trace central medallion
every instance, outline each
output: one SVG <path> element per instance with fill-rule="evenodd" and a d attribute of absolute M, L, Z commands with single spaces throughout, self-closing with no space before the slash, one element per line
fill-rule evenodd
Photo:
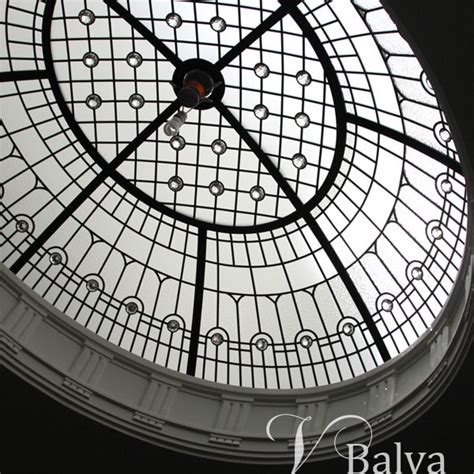
<path fill-rule="evenodd" d="M 172 84 L 177 97 L 182 106 L 192 109 L 204 110 L 213 107 L 213 103 L 222 99 L 225 88 L 224 79 L 220 71 L 211 62 L 201 59 L 191 59 L 183 62 L 176 69 L 173 75 Z"/>

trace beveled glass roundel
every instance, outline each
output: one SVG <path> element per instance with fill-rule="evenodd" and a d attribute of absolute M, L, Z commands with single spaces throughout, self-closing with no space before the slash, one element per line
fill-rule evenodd
<path fill-rule="evenodd" d="M 311 84 L 312 79 L 310 74 L 307 72 L 303 70 L 302 70 L 297 73 L 296 78 L 298 83 L 303 86 L 307 86 Z"/>
<path fill-rule="evenodd" d="M 88 26 L 94 23 L 95 21 L 95 15 L 91 10 L 87 9 L 82 9 L 79 13 L 78 17 L 80 22 L 85 25 Z"/>
<path fill-rule="evenodd" d="M 132 108 L 137 109 L 142 108 L 145 102 L 145 101 L 142 95 L 141 95 L 137 93 L 136 94 L 132 94 L 129 99 L 129 103 Z"/>
<path fill-rule="evenodd" d="M 223 183 L 217 180 L 212 182 L 211 182 L 209 186 L 210 193 L 215 196 L 219 196 L 222 195 L 225 189 Z"/>
<path fill-rule="evenodd" d="M 293 166 L 298 169 L 304 169 L 307 165 L 307 161 L 306 157 L 302 154 L 300 153 L 298 153 L 294 155 L 292 159 Z"/>
<path fill-rule="evenodd" d="M 175 29 L 180 27 L 182 24 L 182 19 L 180 15 L 176 13 L 169 13 L 166 17 L 166 22 L 168 26 Z"/>
<path fill-rule="evenodd" d="M 267 118 L 268 118 L 269 114 L 268 108 L 264 105 L 262 104 L 258 104 L 260 105 L 256 105 L 254 109 L 254 114 L 258 119 L 263 120 Z"/>
<path fill-rule="evenodd" d="M 439 137 L 443 142 L 448 143 L 451 139 L 451 134 L 449 130 L 447 128 L 441 127 L 439 130 Z"/>
<path fill-rule="evenodd" d="M 138 312 L 139 308 L 137 304 L 133 300 L 132 302 L 128 302 L 125 307 L 127 313 L 131 315 L 132 315 Z"/>
<path fill-rule="evenodd" d="M 168 186 L 171 191 L 178 192 L 182 190 L 184 185 L 183 181 L 179 176 L 175 176 L 171 178 L 170 178 L 168 182 Z"/>
<path fill-rule="evenodd" d="M 259 63 L 254 66 L 254 71 L 256 76 L 263 79 L 268 77 L 270 73 L 270 69 L 269 68 L 266 64 L 262 63 Z"/>
<path fill-rule="evenodd" d="M 16 222 L 16 227 L 17 231 L 22 233 L 30 231 L 29 230 L 29 225 L 28 221 L 24 220 L 25 219 L 21 219 Z"/>
<path fill-rule="evenodd" d="M 83 61 L 84 65 L 90 68 L 94 68 L 98 64 L 99 60 L 98 55 L 93 52 L 87 52 L 83 57 Z"/>
<path fill-rule="evenodd" d="M 218 346 L 222 344 L 224 340 L 224 337 L 219 333 L 214 333 L 211 338 L 211 342 L 216 346 Z"/>
<path fill-rule="evenodd" d="M 179 330 L 180 326 L 180 325 L 179 321 L 175 319 L 172 319 L 167 322 L 167 329 L 172 333 L 173 333 Z"/>
<path fill-rule="evenodd" d="M 441 188 L 443 192 L 447 194 L 452 192 L 453 188 L 452 182 L 448 179 L 444 179 L 441 183 Z"/>
<path fill-rule="evenodd" d="M 138 67 L 142 64 L 143 60 L 142 56 L 139 53 L 135 52 L 130 52 L 127 56 L 126 60 L 128 65 L 134 68 Z"/>
<path fill-rule="evenodd" d="M 387 298 L 383 300 L 381 304 L 382 310 L 388 312 L 392 311 L 393 307 L 393 301 Z"/>
<path fill-rule="evenodd" d="M 54 265 L 58 265 L 62 263 L 62 255 L 58 252 L 52 252 L 49 258 L 51 264 Z"/>
<path fill-rule="evenodd" d="M 299 112 L 295 117 L 295 121 L 297 125 L 301 128 L 305 128 L 309 126 L 310 125 L 310 121 L 309 117 L 306 113 L 302 112 Z"/>
<path fill-rule="evenodd" d="M 431 230 L 431 235 L 435 240 L 439 240 L 443 238 L 443 232 L 440 226 L 434 226 Z"/>
<path fill-rule="evenodd" d="M 423 277 L 423 270 L 421 267 L 417 266 L 415 267 L 413 267 L 411 271 L 411 275 L 414 280 L 421 280 Z"/>
<path fill-rule="evenodd" d="M 185 146 L 186 144 L 185 139 L 180 135 L 174 135 L 170 140 L 170 144 L 173 149 L 178 151 L 182 150 Z"/>
<path fill-rule="evenodd" d="M 258 202 L 259 201 L 263 200 L 265 196 L 265 192 L 263 188 L 260 186 L 253 186 L 250 191 L 250 195 L 253 200 Z"/>
<path fill-rule="evenodd" d="M 268 348 L 268 344 L 267 340 L 263 338 L 258 338 L 255 343 L 256 347 L 259 351 L 264 351 Z"/>
<path fill-rule="evenodd" d="M 211 146 L 213 152 L 217 155 L 221 155 L 225 153 L 227 149 L 227 146 L 224 140 L 220 139 L 215 139 L 217 140 L 214 140 Z"/>
<path fill-rule="evenodd" d="M 421 74 L 421 81 L 423 86 L 427 92 L 431 95 L 435 95 L 433 87 L 425 72 L 423 71 Z"/>
<path fill-rule="evenodd" d="M 94 292 L 98 290 L 99 288 L 99 283 L 96 279 L 90 278 L 92 279 L 87 280 L 86 285 L 87 290 L 90 292 Z"/>
<path fill-rule="evenodd" d="M 96 94 L 90 94 L 86 99 L 86 104 L 89 108 L 94 110 L 99 108 L 102 104 L 102 100 L 100 96 Z"/>
<path fill-rule="evenodd" d="M 349 336 L 353 335 L 355 331 L 355 327 L 353 323 L 351 322 L 345 322 L 342 326 L 342 331 L 345 336 Z"/>
<path fill-rule="evenodd" d="M 212 29 L 217 32 L 221 32 L 225 30 L 226 28 L 226 23 L 224 19 L 220 17 L 216 16 L 217 17 L 213 17 L 210 22 Z"/>
<path fill-rule="evenodd" d="M 301 346 L 305 348 L 309 348 L 312 346 L 313 342 L 312 338 L 308 335 L 305 335 L 301 337 L 300 342 Z"/>

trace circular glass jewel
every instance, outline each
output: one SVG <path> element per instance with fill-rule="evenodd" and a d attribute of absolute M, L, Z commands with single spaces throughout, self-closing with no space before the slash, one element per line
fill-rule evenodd
<path fill-rule="evenodd" d="M 176 13 L 169 13 L 166 17 L 166 22 L 168 26 L 175 29 L 180 27 L 182 24 L 182 19 L 180 15 Z"/>
<path fill-rule="evenodd" d="M 174 176 L 169 179 L 168 184 L 169 189 L 174 192 L 178 192 L 183 189 L 184 184 L 182 179 L 178 176 Z"/>
<path fill-rule="evenodd" d="M 422 268 L 417 266 L 417 267 L 412 268 L 411 273 L 412 278 L 415 280 L 421 280 L 423 277 L 423 272 Z"/>
<path fill-rule="evenodd" d="M 263 79 L 268 77 L 270 73 L 270 69 L 269 68 L 266 64 L 262 63 L 257 63 L 254 67 L 254 72 L 256 76 Z"/>
<path fill-rule="evenodd" d="M 28 232 L 29 228 L 29 224 L 26 220 L 22 219 L 21 219 L 16 222 L 16 228 L 18 232 Z"/>
<path fill-rule="evenodd" d="M 387 298 L 382 301 L 381 306 L 382 310 L 388 312 L 392 311 L 393 307 L 393 301 Z"/>
<path fill-rule="evenodd" d="M 54 252 L 49 256 L 49 260 L 52 265 L 58 265 L 62 263 L 62 255 L 58 252 Z"/>
<path fill-rule="evenodd" d="M 307 165 L 307 161 L 306 157 L 302 154 L 300 153 L 298 153 L 294 155 L 292 159 L 293 166 L 298 169 L 304 169 Z"/>
<path fill-rule="evenodd" d="M 82 9 L 79 13 L 78 17 L 80 22 L 83 24 L 88 26 L 94 23 L 95 19 L 95 15 L 92 11 L 87 9 Z"/>
<path fill-rule="evenodd" d="M 99 282 L 95 279 L 89 279 L 86 283 L 86 289 L 90 292 L 94 292 L 98 290 L 99 288 Z"/>
<path fill-rule="evenodd" d="M 212 29 L 217 32 L 221 32 L 225 30 L 227 25 L 224 19 L 220 17 L 216 16 L 217 17 L 213 17 L 210 21 L 210 24 Z"/>
<path fill-rule="evenodd" d="M 440 144 L 444 146 L 451 142 L 452 138 L 451 132 L 446 123 L 442 122 L 438 122 L 433 128 L 433 132 L 437 140 Z"/>
<path fill-rule="evenodd" d="M 305 128 L 309 126 L 310 125 L 310 121 L 309 117 L 306 113 L 302 112 L 299 112 L 295 117 L 295 121 L 297 125 L 301 128 Z"/>
<path fill-rule="evenodd" d="M 96 67 L 99 61 L 98 55 L 93 52 L 87 52 L 83 57 L 83 61 L 84 65 L 90 68 L 92 68 Z"/>
<path fill-rule="evenodd" d="M 127 313 L 131 315 L 137 313 L 139 308 L 138 307 L 137 303 L 136 303 L 132 301 L 132 302 L 127 303 L 125 308 Z"/>
<path fill-rule="evenodd" d="M 142 64 L 143 60 L 142 56 L 139 53 L 135 52 L 130 52 L 127 56 L 126 60 L 128 65 L 135 68 L 139 67 Z"/>
<path fill-rule="evenodd" d="M 215 139 L 217 140 L 214 140 L 211 146 L 213 152 L 218 155 L 221 155 L 225 153 L 227 149 L 227 145 L 224 140 L 220 139 Z"/>
<path fill-rule="evenodd" d="M 425 72 L 423 71 L 421 75 L 421 79 L 423 86 L 427 92 L 431 95 L 435 95 L 433 87 Z"/>
<path fill-rule="evenodd" d="M 267 118 L 268 118 L 269 114 L 268 108 L 264 105 L 262 104 L 258 104 L 260 105 L 255 106 L 254 110 L 254 114 L 258 119 L 263 120 Z"/>
<path fill-rule="evenodd" d="M 342 333 L 347 336 L 349 336 L 353 335 L 355 331 L 355 327 L 353 323 L 351 322 L 345 322 L 342 326 Z"/>
<path fill-rule="evenodd" d="M 170 144 L 173 149 L 178 151 L 182 150 L 185 146 L 186 144 L 185 139 L 180 135 L 174 135 L 170 140 Z"/>
<path fill-rule="evenodd" d="M 431 235 L 435 240 L 439 240 L 443 238 L 443 233 L 442 229 L 438 226 L 436 226 L 431 229 Z"/>
<path fill-rule="evenodd" d="M 223 183 L 217 180 L 210 183 L 209 188 L 210 193 L 215 196 L 218 196 L 222 195 L 225 189 Z"/>
<path fill-rule="evenodd" d="M 86 99 L 86 104 L 89 108 L 93 110 L 97 109 L 101 106 L 102 102 L 102 100 L 100 96 L 96 94 L 90 94 Z"/>
<path fill-rule="evenodd" d="M 307 72 L 303 70 L 302 70 L 297 73 L 296 78 L 298 83 L 303 86 L 307 86 L 311 84 L 312 80 L 312 79 L 311 75 Z"/>
<path fill-rule="evenodd" d="M 132 108 L 137 109 L 142 108 L 145 102 L 145 101 L 142 95 L 135 93 L 136 94 L 132 94 L 129 99 L 129 104 Z"/>
<path fill-rule="evenodd" d="M 212 344 L 218 346 L 222 344 L 224 340 L 223 336 L 219 333 L 216 333 L 212 335 L 211 340 Z"/>
<path fill-rule="evenodd" d="M 446 128 L 441 128 L 439 131 L 439 137 L 443 142 L 447 143 L 452 139 L 450 131 Z"/>
<path fill-rule="evenodd" d="M 452 182 L 449 180 L 448 179 L 444 179 L 441 183 L 441 189 L 444 193 L 448 194 L 452 192 L 453 188 Z"/>
<path fill-rule="evenodd" d="M 179 321 L 175 319 L 172 319 L 167 322 L 167 329 L 171 332 L 173 333 L 178 331 L 180 327 Z"/>
<path fill-rule="evenodd" d="M 261 351 L 265 351 L 268 347 L 268 344 L 267 340 L 263 338 L 259 338 L 255 343 L 257 349 Z"/>
<path fill-rule="evenodd" d="M 308 335 L 304 335 L 300 340 L 300 342 L 301 346 L 305 348 L 309 348 L 312 346 L 313 342 L 312 338 Z"/>
<path fill-rule="evenodd" d="M 250 191 L 250 195 L 253 200 L 258 202 L 259 201 L 263 200 L 265 196 L 265 192 L 263 188 L 259 186 L 253 186 Z"/>

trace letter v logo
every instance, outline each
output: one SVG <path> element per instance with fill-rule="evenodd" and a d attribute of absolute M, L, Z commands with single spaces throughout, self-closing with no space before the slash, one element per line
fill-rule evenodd
<path fill-rule="evenodd" d="M 365 419 L 356 415 L 348 415 L 339 417 L 332 421 L 324 430 L 312 448 L 303 460 L 304 446 L 303 426 L 305 422 L 313 419 L 310 417 L 303 418 L 299 416 L 291 414 L 279 414 L 269 420 L 266 427 L 266 434 L 270 440 L 275 441 L 275 440 L 271 433 L 271 426 L 276 419 L 286 416 L 300 420 L 295 436 L 294 464 L 292 469 L 291 474 L 295 474 L 308 459 L 317 447 L 328 430 L 339 422 L 350 419 L 361 421 L 368 426 L 370 433 L 370 439 L 366 447 L 367 450 L 372 442 L 373 434 L 371 426 Z M 343 455 L 337 448 L 337 437 L 347 426 L 343 426 L 336 434 L 334 438 L 334 447 L 337 453 L 342 457 L 346 459 L 350 459 L 348 457 Z"/>

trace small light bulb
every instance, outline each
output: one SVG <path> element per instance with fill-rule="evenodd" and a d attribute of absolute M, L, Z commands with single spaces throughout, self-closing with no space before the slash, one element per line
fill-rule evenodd
<path fill-rule="evenodd" d="M 185 122 L 187 118 L 187 114 L 183 111 L 182 111 L 175 114 L 164 126 L 163 130 L 166 135 L 172 137 L 178 134 L 181 127 Z"/>

